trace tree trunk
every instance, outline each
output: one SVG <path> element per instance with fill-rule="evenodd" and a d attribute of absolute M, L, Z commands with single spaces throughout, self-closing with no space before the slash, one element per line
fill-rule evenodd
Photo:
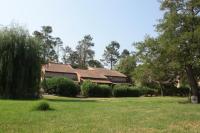
<path fill-rule="evenodd" d="M 191 94 L 192 92 L 191 101 L 193 103 L 200 103 L 200 100 L 198 86 L 197 81 L 194 75 L 193 69 L 191 65 L 187 65 L 185 69 L 186 69 L 186 72 L 190 87 L 191 87 Z"/>

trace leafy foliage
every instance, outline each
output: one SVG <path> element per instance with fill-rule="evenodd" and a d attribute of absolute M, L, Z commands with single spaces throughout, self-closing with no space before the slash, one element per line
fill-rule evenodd
<path fill-rule="evenodd" d="M 93 59 L 93 58 L 95 54 L 95 52 L 90 48 L 94 46 L 94 43 L 92 42 L 93 38 L 89 35 L 87 35 L 83 37 L 85 38 L 77 43 L 79 43 L 76 47 L 76 51 L 78 55 L 78 62 L 81 68 L 86 68 L 87 66 L 87 64 L 89 60 Z"/>
<path fill-rule="evenodd" d="M 103 65 L 101 64 L 102 63 L 97 60 L 91 60 L 89 61 L 88 62 L 88 66 L 93 67 L 99 68 L 103 68 Z"/>
<path fill-rule="evenodd" d="M 41 54 L 43 63 L 47 63 L 51 61 L 54 62 L 59 62 L 59 56 L 60 46 L 61 48 L 63 43 L 62 40 L 58 37 L 54 37 L 50 34 L 52 34 L 53 30 L 51 26 L 42 26 L 42 30 L 40 31 L 34 31 L 33 35 L 39 40 L 42 42 L 41 45 Z"/>
<path fill-rule="evenodd" d="M 120 72 L 121 72 L 126 75 L 130 77 L 132 77 L 134 71 L 136 67 L 136 57 L 134 55 L 130 55 L 128 56 L 127 56 L 123 58 L 122 57 L 119 61 L 119 63 L 116 67 L 116 69 Z"/>
<path fill-rule="evenodd" d="M 58 78 L 57 81 L 57 88 L 56 93 L 61 96 L 67 96 L 74 97 L 78 94 L 79 90 L 79 86 L 75 84 L 72 80 L 65 78 Z"/>
<path fill-rule="evenodd" d="M 83 83 L 81 87 L 81 91 L 83 96 L 96 97 L 108 97 L 112 95 L 112 88 L 110 86 L 106 85 L 98 85 L 94 83 L 93 83 L 90 81 L 87 81 L 83 82 Z"/>
<path fill-rule="evenodd" d="M 117 63 L 118 59 L 120 56 L 119 52 L 120 44 L 118 42 L 114 41 L 113 41 L 107 46 L 105 47 L 107 48 L 105 48 L 102 61 L 105 61 L 103 62 L 107 65 L 108 64 L 110 64 L 110 67 L 112 71 L 114 65 Z"/>
<path fill-rule="evenodd" d="M 56 94 L 62 96 L 67 96 L 72 97 L 76 96 L 79 92 L 79 86 L 75 84 L 72 80 L 66 78 L 62 78 L 54 77 L 53 78 L 49 78 L 44 80 L 43 87 L 47 93 L 52 94 Z"/>
<path fill-rule="evenodd" d="M 26 30 L 21 27 L 17 26 L 10 26 L 12 27 L 8 27 L 0 29 L 0 97 L 5 98 L 12 98 L 16 99 L 29 98 L 38 98 L 39 96 L 40 81 L 41 65 L 40 52 L 39 46 L 40 42 L 36 41 L 33 37 L 30 36 Z"/>
<path fill-rule="evenodd" d="M 51 110 L 50 105 L 46 102 L 41 102 L 34 108 L 39 111 L 44 111 Z"/>
<path fill-rule="evenodd" d="M 141 93 L 139 89 L 129 86 L 125 85 L 115 85 L 113 89 L 113 96 L 118 97 L 137 97 L 141 96 Z"/>

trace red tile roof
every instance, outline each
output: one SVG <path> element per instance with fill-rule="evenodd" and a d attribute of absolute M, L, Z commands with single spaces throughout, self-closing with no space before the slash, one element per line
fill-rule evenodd
<path fill-rule="evenodd" d="M 44 65 L 45 71 L 50 72 L 65 73 L 75 73 L 74 69 L 70 66 L 72 65 L 64 64 L 58 64 L 54 63 L 51 63 Z"/>
<path fill-rule="evenodd" d="M 114 70 L 110 70 L 105 68 L 91 68 L 90 66 L 89 70 L 91 71 L 95 71 L 97 73 L 102 74 L 106 76 L 120 77 L 127 77 L 127 76 L 119 72 Z"/>
<path fill-rule="evenodd" d="M 88 70 L 76 69 L 75 70 L 80 77 L 88 78 L 92 78 L 103 79 L 107 79 L 107 77 L 95 71 Z"/>
<path fill-rule="evenodd" d="M 127 77 L 127 76 L 119 72 L 113 70 L 109 70 L 104 68 L 89 68 L 88 70 L 78 69 L 74 69 L 70 66 L 72 65 L 64 64 L 58 64 L 54 63 L 50 63 L 43 66 L 43 70 L 47 72 L 62 73 L 73 73 L 77 74 L 79 81 L 80 81 L 82 77 L 85 81 L 86 79 L 84 78 L 86 78 L 93 81 L 91 82 L 104 83 L 113 83 L 109 81 L 107 77 Z"/>

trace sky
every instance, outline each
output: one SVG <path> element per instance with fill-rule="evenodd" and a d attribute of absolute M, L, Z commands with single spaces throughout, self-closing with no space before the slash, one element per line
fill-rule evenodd
<path fill-rule="evenodd" d="M 65 46 L 67 45 L 74 48 L 79 40 L 83 39 L 84 35 L 90 34 L 93 38 L 93 42 L 95 43 L 94 49 L 96 53 L 95 56 L 96 59 L 101 59 L 104 50 L 106 45 L 108 45 L 111 41 L 115 41 L 119 42 L 121 46 L 120 51 L 127 49 L 133 51 L 134 49 L 132 45 L 135 42 L 142 41 L 147 34 L 153 36 L 157 35 L 154 25 L 158 23 L 158 19 L 162 18 L 162 12 L 159 10 L 160 4 L 157 0 L 0 0 L 1 5 L 0 8 L 0 24 L 5 26 L 14 23 L 24 26 L 29 30 L 32 35 L 33 31 L 41 29 L 41 26 L 48 25 L 53 26 L 53 36 L 61 38 Z"/>

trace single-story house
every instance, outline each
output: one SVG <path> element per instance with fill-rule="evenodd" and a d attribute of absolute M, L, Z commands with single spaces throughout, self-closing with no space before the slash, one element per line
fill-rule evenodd
<path fill-rule="evenodd" d="M 57 77 L 66 77 L 71 79 L 76 82 L 81 83 L 86 80 L 89 80 L 94 83 L 103 84 L 113 84 L 124 83 L 128 83 L 128 81 L 127 76 L 119 72 L 114 70 L 110 70 L 105 68 L 94 68 L 90 67 L 86 70 L 80 69 L 75 69 L 70 66 L 72 65 L 66 64 L 60 64 L 54 63 L 50 63 L 42 66 L 42 79 L 46 78 Z"/>

